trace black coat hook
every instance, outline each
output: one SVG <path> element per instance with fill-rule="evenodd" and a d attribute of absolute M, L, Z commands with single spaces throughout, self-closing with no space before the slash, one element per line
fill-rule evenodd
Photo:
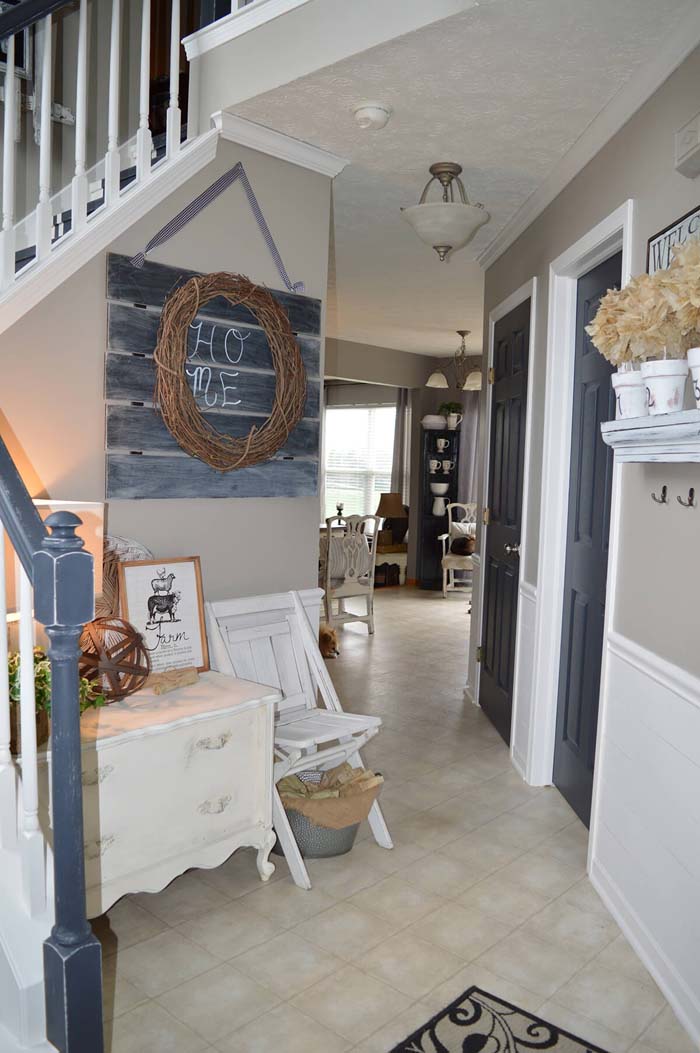
<path fill-rule="evenodd" d="M 691 487 L 688 492 L 688 496 L 687 500 L 683 500 L 680 496 L 677 496 L 678 503 L 685 507 L 694 507 L 695 501 L 695 491 L 693 487 Z"/>
<path fill-rule="evenodd" d="M 654 491 L 651 494 L 652 499 L 657 503 L 662 504 L 668 503 L 667 486 L 664 484 L 661 489 L 661 496 L 658 498 Z"/>

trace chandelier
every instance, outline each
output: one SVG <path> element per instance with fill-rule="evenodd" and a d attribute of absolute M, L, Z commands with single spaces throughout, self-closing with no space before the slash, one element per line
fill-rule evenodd
<path fill-rule="evenodd" d="M 455 387 L 459 390 L 468 390 L 477 391 L 482 389 L 482 374 L 480 368 L 472 368 L 471 360 L 474 356 L 468 356 L 465 342 L 466 338 L 470 334 L 470 330 L 458 330 L 457 333 L 461 339 L 460 346 L 456 352 L 453 359 L 455 378 Z M 426 383 L 426 387 L 441 388 L 449 388 L 449 382 L 445 374 L 442 370 L 432 372 Z"/>
<path fill-rule="evenodd" d="M 438 162 L 429 167 L 431 176 L 422 193 L 419 204 L 401 209 L 403 216 L 425 243 L 435 249 L 441 261 L 445 260 L 450 252 L 456 251 L 470 242 L 479 228 L 489 221 L 490 215 L 481 204 L 470 202 L 460 177 L 462 166 L 451 162 Z M 442 187 L 442 201 L 427 202 L 427 194 L 433 182 L 438 182 Z M 455 184 L 460 198 L 455 200 Z"/>

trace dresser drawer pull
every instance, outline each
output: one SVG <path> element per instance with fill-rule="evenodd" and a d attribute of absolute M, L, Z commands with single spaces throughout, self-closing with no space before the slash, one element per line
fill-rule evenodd
<path fill-rule="evenodd" d="M 115 837 L 110 835 L 84 845 L 85 854 L 85 858 L 89 861 L 95 860 L 102 857 L 115 841 Z"/>
<path fill-rule="evenodd" d="M 195 745 L 195 749 L 202 750 L 220 750 L 224 748 L 232 737 L 232 732 L 228 731 L 217 736 L 199 739 Z"/>
<path fill-rule="evenodd" d="M 226 795 L 216 799 L 206 801 L 199 805 L 197 810 L 200 814 L 205 815 L 222 814 L 230 804 L 232 799 L 231 795 Z"/>
<path fill-rule="evenodd" d="M 114 771 L 114 767 L 108 764 L 94 769 L 90 771 L 83 772 L 82 777 L 82 784 L 85 786 L 92 786 L 100 784 Z"/>

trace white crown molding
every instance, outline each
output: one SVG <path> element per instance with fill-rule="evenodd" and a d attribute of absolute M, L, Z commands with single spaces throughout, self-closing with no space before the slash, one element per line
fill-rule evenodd
<path fill-rule="evenodd" d="M 516 212 L 491 242 L 476 258 L 485 270 L 496 261 L 620 129 L 644 104 L 700 43 L 700 5 L 695 5 L 688 15 L 676 25 L 670 37 L 660 47 L 652 59 L 632 76 L 588 126 L 583 133 L 545 179 Z"/>
<path fill-rule="evenodd" d="M 255 150 L 332 178 L 336 176 L 345 168 L 349 161 L 319 148 L 239 116 L 224 111 L 220 111 L 212 115 L 212 123 L 224 139 Z"/>
<path fill-rule="evenodd" d="M 254 3 L 239 9 L 184 38 L 182 42 L 189 61 L 206 53 L 213 49 L 309 2 L 309 0 L 257 0 Z"/>
<path fill-rule="evenodd" d="M 49 255 L 40 262 L 29 265 L 0 299 L 0 333 L 4 332 L 23 315 L 128 229 L 215 157 L 219 135 L 218 130 L 213 129 L 189 144 L 185 145 L 175 158 L 154 169 L 149 179 L 125 191 L 110 210 L 94 214 L 79 235 L 68 234 L 66 242 L 59 241 Z"/>

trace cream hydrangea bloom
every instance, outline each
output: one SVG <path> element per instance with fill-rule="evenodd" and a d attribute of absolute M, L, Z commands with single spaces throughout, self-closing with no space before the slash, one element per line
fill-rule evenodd
<path fill-rule="evenodd" d="M 629 362 L 661 357 L 665 353 L 672 357 L 680 353 L 679 330 L 677 319 L 669 298 L 662 293 L 659 283 L 654 277 L 644 274 L 634 278 L 621 290 L 610 290 L 602 299 L 594 322 L 585 328 L 595 346 L 606 359 L 616 366 Z"/>

